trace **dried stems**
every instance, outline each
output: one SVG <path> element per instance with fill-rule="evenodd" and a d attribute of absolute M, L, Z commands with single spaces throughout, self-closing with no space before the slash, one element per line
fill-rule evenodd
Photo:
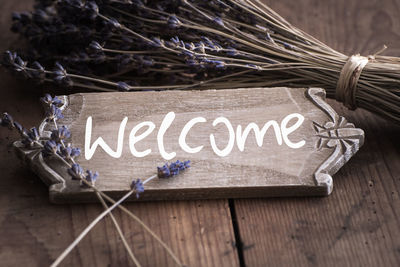
<path fill-rule="evenodd" d="M 30 61 L 39 60 L 45 65 L 57 63 L 54 70 L 46 69 L 36 62 L 29 64 L 13 53 L 8 52 L 3 63 L 26 77 L 42 81 L 52 81 L 62 85 L 80 87 L 98 91 L 122 91 L 184 89 L 259 87 L 277 86 L 308 87 L 314 86 L 326 89 L 328 97 L 337 98 L 336 88 L 343 68 L 349 57 L 333 49 L 293 26 L 266 5 L 257 0 L 165 1 L 134 1 L 110 0 L 88 1 L 75 0 L 47 1 L 37 1 L 34 13 L 14 13 L 13 30 L 25 36 L 31 45 L 25 54 Z M 368 62 L 364 68 L 354 70 L 350 76 L 360 75 L 354 90 L 354 104 L 399 123 L 400 119 L 400 59 L 395 57 L 380 56 L 379 51 L 368 57 Z"/>

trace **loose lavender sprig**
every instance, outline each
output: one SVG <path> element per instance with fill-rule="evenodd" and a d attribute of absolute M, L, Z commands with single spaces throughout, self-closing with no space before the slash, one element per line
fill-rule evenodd
<path fill-rule="evenodd" d="M 80 156 L 80 148 L 72 148 L 70 143 L 66 147 L 64 144 L 64 140 L 70 137 L 70 133 L 66 127 L 57 128 L 56 120 L 61 116 L 52 116 L 51 120 L 48 117 L 47 121 L 53 121 L 57 129 L 53 131 L 51 137 L 54 140 L 49 140 L 45 141 L 40 139 L 40 136 L 36 128 L 33 128 L 29 131 L 27 131 L 7 113 L 4 113 L 2 118 L 0 120 L 0 125 L 11 129 L 15 128 L 22 136 L 22 143 L 29 148 L 35 148 L 41 151 L 45 157 L 57 155 L 67 166 L 71 166 L 69 162 L 73 162 L 72 170 L 74 171 L 76 180 L 82 175 L 83 177 L 83 169 L 78 164 L 74 163 L 74 157 Z M 133 253 L 128 244 L 118 223 L 112 213 L 109 213 L 110 217 L 130 257 L 136 266 L 141 266 L 139 262 Z M 47 94 L 40 100 L 45 104 L 46 109 L 58 109 L 58 106 L 62 106 L 62 101 L 56 97 L 52 97 Z M 94 183 L 98 176 L 97 172 L 93 174 L 91 171 L 87 171 L 87 175 L 85 178 L 83 185 L 88 186 L 89 182 L 87 181 Z M 96 190 L 96 195 L 103 206 L 106 210 L 108 206 L 105 202 L 102 195 Z M 140 219 L 136 218 L 134 219 L 138 220 Z"/>
<path fill-rule="evenodd" d="M 52 97 L 47 94 L 41 99 L 46 109 L 46 121 L 53 122 L 55 129 L 51 133 L 50 140 L 42 140 L 38 132 L 35 127 L 28 131 L 19 123 L 15 121 L 9 113 L 4 113 L 0 121 L 0 125 L 12 129 L 16 129 L 21 135 L 23 139 L 22 141 L 27 147 L 40 150 L 45 157 L 55 157 L 60 159 L 60 161 L 68 166 L 68 173 L 72 179 L 80 181 L 82 187 L 90 188 L 94 190 L 97 196 L 104 207 L 107 211 L 108 207 L 103 198 L 114 204 L 117 202 L 112 199 L 95 187 L 95 182 L 98 177 L 98 173 L 87 170 L 85 175 L 83 168 L 75 162 L 74 158 L 80 155 L 80 149 L 72 147 L 71 143 L 64 144 L 70 138 L 71 134 L 68 129 L 64 126 L 59 127 L 57 123 L 58 119 L 62 118 L 62 111 L 58 108 L 62 105 L 62 101 L 56 97 Z M 121 205 L 117 205 L 120 209 L 128 214 L 131 218 L 135 220 L 161 244 L 167 251 L 179 266 L 183 265 L 168 246 L 146 225 L 136 216 L 130 211 Z M 159 176 L 158 174 L 150 177 L 142 182 L 138 179 L 132 181 L 130 195 L 135 191 L 137 199 L 144 190 L 144 184 Z M 141 266 L 132 252 L 114 216 L 110 212 L 109 214 L 131 258 L 136 265 Z M 182 170 L 188 168 L 189 161 L 186 161 L 184 167 L 179 167 L 182 163 L 178 160 L 170 165 L 167 164 L 157 169 L 169 166 L 172 174 L 177 175 L 176 168 Z"/>
<path fill-rule="evenodd" d="M 134 179 L 131 184 L 131 190 L 127 192 L 124 196 L 107 209 L 91 222 L 71 244 L 64 251 L 54 262 L 51 266 L 54 267 L 58 265 L 70 252 L 75 247 L 79 244 L 79 243 L 90 231 L 98 222 L 119 205 L 125 200 L 135 193 L 138 199 L 140 194 L 144 192 L 144 184 L 156 178 L 169 178 L 178 175 L 180 171 L 182 171 L 190 167 L 189 165 L 190 161 L 186 161 L 182 162 L 178 160 L 178 161 L 170 164 L 166 163 L 163 167 L 157 167 L 157 174 L 151 176 L 143 181 L 143 182 L 139 179 Z M 168 173 L 164 172 L 168 169 Z"/>

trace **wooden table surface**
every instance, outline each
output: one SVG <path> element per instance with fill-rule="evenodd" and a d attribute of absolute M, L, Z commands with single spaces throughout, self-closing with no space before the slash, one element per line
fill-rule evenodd
<path fill-rule="evenodd" d="M 364 146 L 334 177 L 334 190 L 331 196 L 324 198 L 300 198 L 217 200 L 132 203 L 124 205 L 143 219 L 177 254 L 186 265 L 193 266 L 400 266 L 400 127 L 391 124 L 363 110 L 350 112 L 334 101 L 330 101 L 336 111 L 364 130 L 366 137 Z M 45 266 L 50 264 L 70 243 L 102 210 L 101 205 L 53 205 L 49 203 L 47 188 L 35 175 L 21 165 L 12 152 L 11 142 L 17 139 L 17 135 L 5 129 L 0 129 L 0 266 Z M 361 53 L 365 55 L 376 52 L 385 44 L 390 47 L 384 54 L 400 56 L 400 0 L 283 0 L 279 1 L 267 0 L 268 4 L 289 21 L 340 51 L 350 54 Z M 110 220 L 106 219 L 97 226 L 64 261 L 62 266 L 130 266 L 131 262 Z M 26 126 L 36 126 L 43 116 L 38 98 L 49 90 L 32 85 L 28 82 L 17 81 L 2 69 L 0 75 L 1 84 L 0 111 L 7 111 Z M 120 222 L 130 244 L 143 266 L 174 266 L 174 263 L 154 240 L 124 214 L 116 210 L 115 215 Z M 19 45 L 17 36 L 9 32 L 11 11 L 31 9 L 32 1 L 0 0 L 1 10 L 0 51 Z M 69 93 L 57 89 L 56 93 Z"/>

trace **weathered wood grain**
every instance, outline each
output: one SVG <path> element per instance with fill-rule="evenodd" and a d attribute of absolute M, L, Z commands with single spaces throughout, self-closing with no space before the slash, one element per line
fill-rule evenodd
<path fill-rule="evenodd" d="M 61 97 L 65 103 L 62 107 L 65 118 L 57 122 L 68 127 L 72 136 L 69 141 L 74 145 L 83 149 L 82 153 L 86 154 L 96 139 L 101 137 L 114 152 L 121 145 L 121 155 L 115 159 L 98 146 L 91 159 L 81 156 L 76 161 L 83 166 L 100 172 L 101 176 L 96 183 L 97 188 L 116 197 L 121 197 L 128 191 L 132 176 L 150 177 L 164 161 L 160 151 L 158 134 L 168 112 L 174 112 L 175 118 L 164 134 L 163 139 L 165 150 L 169 153 L 176 153 L 176 158 L 191 161 L 192 168 L 175 178 L 154 180 L 146 185 L 146 190 L 141 196 L 141 200 L 260 197 L 279 196 L 326 195 L 331 193 L 333 185 L 332 175 L 349 160 L 364 142 L 364 132 L 348 123 L 345 118 L 339 116 L 325 101 L 325 90 L 316 88 L 304 89 L 280 88 L 254 88 L 250 89 L 187 91 L 141 92 L 129 93 L 93 93 L 77 94 Z M 16 149 L 21 158 L 49 185 L 50 199 L 54 202 L 77 202 L 98 201 L 91 190 L 82 189 L 76 181 L 70 179 L 65 166 L 50 158 L 45 159 L 36 151 L 26 147 L 20 142 L 15 142 Z M 132 141 L 130 131 L 144 121 L 152 123 L 155 129 L 138 143 L 134 144 L 138 152 L 152 149 L 145 157 L 134 156 L 129 149 Z M 178 141 L 183 128 L 193 119 L 200 116 L 206 121 L 196 124 L 188 133 L 186 141 L 191 148 L 203 146 L 196 154 L 184 151 Z M 243 152 L 239 148 L 239 137 L 251 123 L 262 129 L 271 122 L 275 123 L 256 139 L 257 130 L 250 131 L 243 144 Z M 210 134 L 215 135 L 215 143 L 220 147 L 226 147 L 228 142 L 233 142 L 231 152 L 223 157 L 216 154 L 210 143 Z M 283 120 L 292 115 L 301 116 L 305 121 L 287 136 L 284 131 L 299 121 L 298 117 L 285 124 Z M 213 121 L 220 117 L 226 118 L 234 134 L 228 134 L 227 125 L 220 127 L 213 126 Z M 47 136 L 54 127 L 52 123 L 43 122 L 39 129 L 40 135 Z M 92 118 L 91 142 L 86 140 L 87 131 L 87 119 Z M 123 136 L 120 142 L 118 137 L 123 118 L 127 119 L 126 127 L 122 129 Z M 292 146 L 300 141 L 305 143 L 297 149 Z M 242 130 L 235 131 L 240 124 Z M 134 195 L 130 200 L 137 200 Z M 261 139 L 263 144 L 257 144 Z"/>
<path fill-rule="evenodd" d="M 344 116 L 364 130 L 366 137 L 365 144 L 354 158 L 335 175 L 335 190 L 329 198 L 235 200 L 234 202 L 242 246 L 241 262 L 248 266 L 400 266 L 400 258 L 400 128 L 360 109 L 355 112 L 349 111 L 333 101 L 328 101 L 340 115 Z M 296 1 L 285 0 L 281 1 L 265 1 L 280 14 L 291 22 L 335 48 L 349 54 L 360 52 L 365 55 L 372 54 L 385 44 L 390 46 L 384 54 L 400 56 L 400 24 L 397 17 L 400 10 L 400 1 L 369 1 L 345 0 L 324 1 L 308 0 Z"/>
<path fill-rule="evenodd" d="M 245 266 L 399 266 L 400 192 L 399 186 L 400 130 L 369 113 L 359 110 L 354 114 L 331 101 L 336 111 L 365 130 L 367 139 L 362 149 L 344 168 L 335 175 L 335 191 L 329 198 L 322 198 L 246 200 L 235 200 L 237 217 L 240 224 L 240 234 L 244 242 L 243 249 Z M 12 153 L 10 143 L 19 137 L 0 130 L 0 261 L 3 266 L 46 266 L 101 210 L 100 205 L 85 205 L 55 206 L 48 203 L 47 188 L 38 178 L 22 167 Z M 291 22 L 334 47 L 349 54 L 361 52 L 365 55 L 373 53 L 384 44 L 390 45 L 385 55 L 400 55 L 400 23 L 398 16 L 400 5 L 399 0 L 303 0 L 297 1 L 287 0 L 275 1 L 267 0 L 268 4 Z M 238 266 L 232 246 L 219 241 L 209 244 L 209 239 L 226 240 L 233 238 L 225 211 L 228 207 L 226 201 L 191 201 L 187 202 L 159 202 L 153 206 L 141 206 L 149 203 L 131 203 L 126 206 L 138 213 L 147 223 L 157 223 L 147 213 L 149 208 L 161 207 L 159 220 L 171 224 L 171 213 L 182 214 L 172 228 L 170 244 L 182 251 L 189 260 L 183 261 L 191 266 Z M 111 229 L 102 224 L 65 261 L 65 266 L 84 266 L 91 265 L 124 266 L 128 260 L 122 246 Z M 55 89 L 33 88 L 31 84 L 16 81 L 2 71 L 0 110 L 6 110 L 13 114 L 26 126 L 36 125 L 42 117 L 37 99 L 44 93 Z M 13 10 L 27 10 L 32 1 L 1 0 L 0 37 L 2 51 L 16 40 L 8 31 L 10 21 L 8 15 Z M 156 248 L 149 251 L 150 256 L 141 253 L 140 260 L 147 258 L 162 265 L 165 255 Z M 123 215 L 123 230 L 137 229 Z M 215 220 L 214 224 L 205 224 L 207 214 Z M 166 228 L 158 229 L 152 224 L 152 229 L 165 234 Z M 214 262 L 222 255 L 229 255 L 222 261 Z M 195 212 L 200 212 L 202 222 L 195 216 Z M 196 204 L 202 204 L 201 211 L 197 209 Z M 56 94 L 68 94 L 66 90 Z M 207 225 L 202 235 L 201 229 Z M 146 242 L 151 247 L 156 245 Z M 223 238 L 226 233 L 229 239 Z"/>
<path fill-rule="evenodd" d="M 22 166 L 13 153 L 11 143 L 19 138 L 17 134 L 2 128 L 0 134 L 0 266 L 48 266 L 102 210 L 101 205 L 53 205 L 48 202 L 48 189 L 38 177 Z M 129 203 L 124 205 L 137 215 L 166 242 L 187 266 L 239 266 L 228 203 L 225 199 L 217 201 L 187 201 L 183 202 Z M 95 228 L 63 262 L 60 266 L 133 266 L 111 222 L 107 218 Z M 26 127 L 36 126 L 44 118 L 39 99 L 45 92 L 53 92 L 59 94 L 68 94 L 68 91 L 35 86 L 30 83 L 17 80 L 0 67 L 0 79 L 1 83 L 0 112 L 7 111 Z M 174 262 L 170 259 L 160 245 L 124 214 L 117 211 L 113 214 L 120 223 L 129 243 L 143 266 L 176 266 Z M 31 8 L 33 1 L 19 1 L 1 0 L 0 22 L 0 52 L 12 46 L 18 47 L 17 37 L 9 31 L 12 10 L 24 11 Z"/>

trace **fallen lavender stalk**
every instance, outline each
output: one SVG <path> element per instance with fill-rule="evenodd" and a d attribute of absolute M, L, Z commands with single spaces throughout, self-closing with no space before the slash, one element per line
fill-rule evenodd
<path fill-rule="evenodd" d="M 178 161 L 169 165 L 167 164 L 162 167 L 158 167 L 158 173 L 149 177 L 142 182 L 141 183 L 141 179 L 133 180 L 131 186 L 131 190 L 127 193 L 120 199 L 94 219 L 81 233 L 70 245 L 69 247 L 65 249 L 63 253 L 57 258 L 51 266 L 54 267 L 58 266 L 65 257 L 69 254 L 72 249 L 78 245 L 81 240 L 85 237 L 96 224 L 108 214 L 125 200 L 133 194 L 136 193 L 136 197 L 138 198 L 140 193 L 144 192 L 144 184 L 158 177 L 167 178 L 179 174 L 179 172 L 184 170 L 189 167 L 189 161 L 183 162 Z"/>
<path fill-rule="evenodd" d="M 168 246 L 147 226 L 135 215 L 124 207 L 114 203 L 118 203 L 96 188 L 95 183 L 98 177 L 98 173 L 87 170 L 85 175 L 81 166 L 75 162 L 75 158 L 80 155 L 80 149 L 72 147 L 69 142 L 66 146 L 65 141 L 72 135 L 65 126 L 58 127 L 57 120 L 63 118 L 62 112 L 58 107 L 62 105 L 61 100 L 46 94 L 41 100 L 44 104 L 46 108 L 46 120 L 53 123 L 55 128 L 51 133 L 50 141 L 42 138 L 35 127 L 27 130 L 10 115 L 5 112 L 0 120 L 0 125 L 12 129 L 16 129 L 22 137 L 22 143 L 29 148 L 40 150 L 44 157 L 55 157 L 68 167 L 68 173 L 73 180 L 80 180 L 81 186 L 93 189 L 105 209 L 109 211 L 103 216 L 110 215 L 113 223 L 116 228 L 129 255 L 136 266 L 140 266 L 140 264 L 132 252 L 124 236 L 120 227 L 104 199 L 114 204 L 113 207 L 118 207 L 136 221 L 162 245 L 179 266 L 183 265 Z M 179 172 L 189 168 L 190 161 L 181 162 L 179 160 L 170 164 L 167 163 L 161 167 L 157 167 L 157 174 L 150 177 L 143 182 L 139 179 L 131 181 L 131 190 L 128 192 L 129 196 L 135 191 L 137 199 L 139 195 L 144 192 L 144 184 L 156 178 L 169 178 L 179 174 Z"/>

